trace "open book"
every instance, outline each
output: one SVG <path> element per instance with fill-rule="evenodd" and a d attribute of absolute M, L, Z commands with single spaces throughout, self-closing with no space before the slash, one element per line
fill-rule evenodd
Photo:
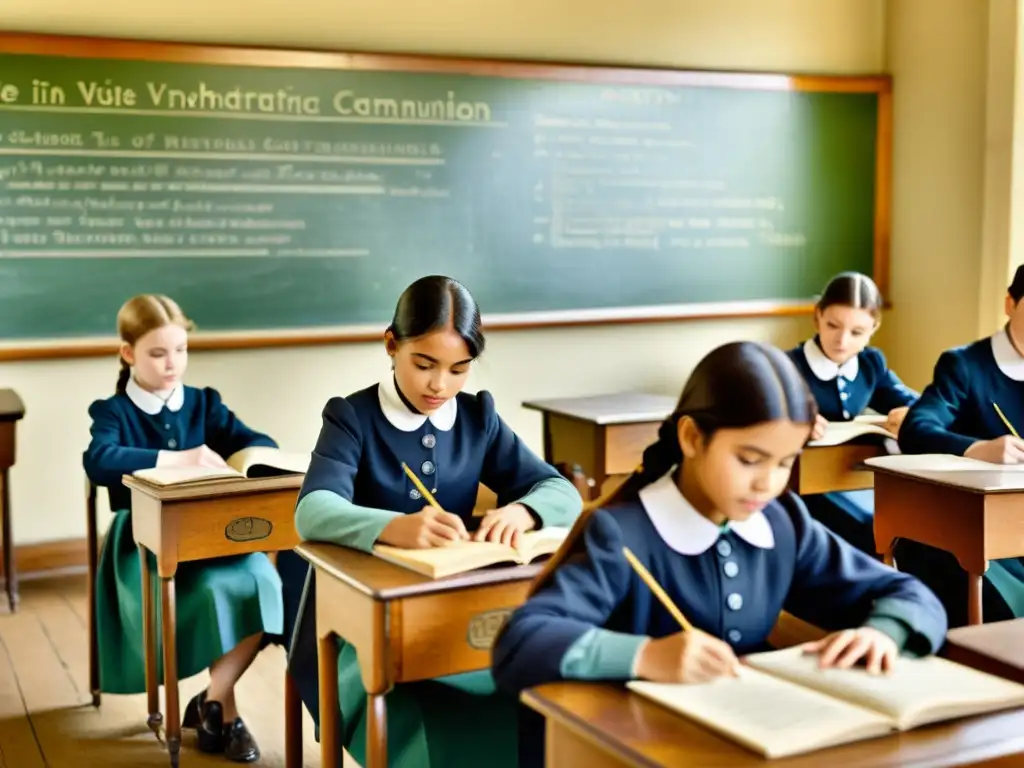
<path fill-rule="evenodd" d="M 822 438 L 810 442 L 809 446 L 831 446 L 843 444 L 857 438 L 869 435 L 877 435 L 883 438 L 895 440 L 897 436 L 883 427 L 887 417 L 875 415 L 861 415 L 850 421 L 829 422 L 825 434 Z"/>
<path fill-rule="evenodd" d="M 522 534 L 519 548 L 491 542 L 459 541 L 446 546 L 426 549 L 407 549 L 380 544 L 374 546 L 373 554 L 380 558 L 432 578 L 438 578 L 502 563 L 526 565 L 539 557 L 554 553 L 568 534 L 568 529 L 560 527 L 547 527 L 537 531 L 532 531 Z"/>
<path fill-rule="evenodd" d="M 768 758 L 784 757 L 910 729 L 930 723 L 1024 705 L 1024 686 L 934 656 L 922 659 L 900 658 L 890 675 L 869 675 L 864 668 L 819 670 L 817 656 L 796 647 L 748 656 L 739 676 L 700 684 L 668 684 L 634 681 L 627 684 L 628 688 L 707 727 Z"/>
<path fill-rule="evenodd" d="M 285 474 L 305 474 L 309 464 L 309 455 L 287 452 L 266 446 L 253 446 L 238 451 L 226 459 L 229 468 L 193 467 L 157 467 L 136 471 L 133 476 L 157 486 L 182 485 L 192 485 L 218 481 L 230 478 L 254 477 L 266 477 Z"/>

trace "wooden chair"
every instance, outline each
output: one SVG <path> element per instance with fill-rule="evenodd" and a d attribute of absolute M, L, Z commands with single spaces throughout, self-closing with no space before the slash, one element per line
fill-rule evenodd
<path fill-rule="evenodd" d="M 97 589 L 96 578 L 99 550 L 96 504 L 97 486 L 87 478 L 86 483 L 88 588 L 89 682 L 93 707 L 99 707 L 101 700 L 98 640 L 96 624 L 96 593 Z"/>

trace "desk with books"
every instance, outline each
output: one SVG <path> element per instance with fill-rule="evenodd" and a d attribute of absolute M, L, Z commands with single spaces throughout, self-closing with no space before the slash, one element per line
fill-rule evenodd
<path fill-rule="evenodd" d="M 770 765 L 774 768 L 814 768 L 850 765 L 866 768 L 977 766 L 1008 768 L 1024 764 L 1024 709 L 1017 709 L 955 721 L 767 762 L 761 755 L 621 686 L 572 682 L 540 686 L 523 693 L 523 702 L 546 719 L 546 768 L 581 765 L 591 768 L 688 768 L 760 766 Z"/>
<path fill-rule="evenodd" d="M 591 500 L 600 495 L 604 483 L 610 476 L 631 474 L 641 462 L 644 449 L 655 441 L 660 424 L 675 410 L 676 398 L 639 392 L 623 392 L 596 396 L 550 399 L 524 402 L 523 407 L 541 412 L 543 421 L 544 459 L 570 477 L 574 467 L 578 466 L 591 484 Z"/>
<path fill-rule="evenodd" d="M 337 677 L 337 638 L 342 637 L 355 646 L 368 699 L 366 768 L 387 768 L 387 754 L 385 694 L 396 684 L 485 669 L 491 665 L 490 651 L 494 638 L 509 614 L 525 600 L 532 579 L 540 572 L 540 564 L 477 570 L 434 579 L 365 553 L 326 543 L 303 543 L 296 550 L 316 571 L 316 621 L 318 637 L 321 763 L 325 766 L 341 766 Z M 301 709 L 293 685 L 289 684 L 286 700 L 286 751 L 288 768 L 301 766 Z"/>
<path fill-rule="evenodd" d="M 874 531 L 876 548 L 890 565 L 894 563 L 893 553 L 898 538 L 905 538 L 941 549 L 954 555 L 968 574 L 968 622 L 981 625 L 983 576 L 990 560 L 1024 555 L 1024 520 L 1020 514 L 1024 501 L 1024 471 L 947 455 L 905 455 L 873 458 L 866 462 L 875 475 L 875 502 Z"/>
<path fill-rule="evenodd" d="M 176 654 L 176 609 L 174 579 L 178 563 L 256 552 L 274 552 L 295 547 L 300 541 L 294 527 L 294 510 L 303 475 L 290 474 L 276 477 L 219 479 L 178 485 L 156 485 L 138 477 L 124 475 L 123 484 L 131 490 L 133 534 L 141 554 L 147 694 L 150 727 L 157 729 L 162 719 L 159 708 L 152 577 L 147 550 L 155 555 L 161 590 L 160 597 L 166 707 L 166 738 L 172 766 L 177 766 L 181 739 Z"/>
<path fill-rule="evenodd" d="M 823 438 L 809 443 L 795 463 L 790 482 L 790 488 L 799 495 L 806 495 L 870 489 L 874 486 L 872 473 L 863 466 L 867 459 L 887 454 L 883 439 L 893 437 L 879 425 L 875 417 L 859 417 L 854 421 L 830 423 Z"/>

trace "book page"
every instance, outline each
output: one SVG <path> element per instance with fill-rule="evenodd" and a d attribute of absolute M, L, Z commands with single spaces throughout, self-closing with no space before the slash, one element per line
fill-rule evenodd
<path fill-rule="evenodd" d="M 739 678 L 720 678 L 708 683 L 694 684 L 669 684 L 635 681 L 626 684 L 629 689 L 683 715 L 688 717 L 766 757 L 773 758 L 798 754 L 865 738 L 887 734 L 893 730 L 892 723 L 882 715 L 769 676 L 750 668 L 742 668 Z"/>
<path fill-rule="evenodd" d="M 233 453 L 226 461 L 229 466 L 248 477 L 261 477 L 270 474 L 292 473 L 305 474 L 309 466 L 310 458 L 307 454 L 288 452 L 267 446 L 252 446 Z M 271 472 L 260 471 L 262 468 L 270 468 Z"/>
<path fill-rule="evenodd" d="M 830 422 L 822 438 L 809 442 L 807 446 L 830 446 L 842 444 L 861 436 L 870 435 L 878 435 L 882 437 L 895 438 L 895 435 L 876 424 L 854 421 L 848 422 Z"/>
<path fill-rule="evenodd" d="M 569 533 L 569 528 L 552 526 L 542 528 L 538 531 L 531 531 L 524 534 L 518 552 L 523 561 L 527 562 L 541 555 L 555 552 Z"/>
<path fill-rule="evenodd" d="M 891 718 L 899 728 L 906 729 L 932 722 L 1024 705 L 1024 686 L 970 668 L 938 657 L 918 659 L 901 657 L 889 675 L 871 675 L 862 667 L 847 669 L 818 669 L 818 655 L 805 653 L 800 647 L 751 655 L 746 660 L 748 664 L 771 674 L 882 713 Z"/>
<path fill-rule="evenodd" d="M 424 549 L 407 549 L 380 544 L 374 546 L 373 553 L 381 558 L 431 577 L 436 578 L 503 562 L 516 563 L 520 562 L 518 553 L 509 546 L 490 542 L 460 541 L 441 547 L 435 547 Z"/>
<path fill-rule="evenodd" d="M 996 464 L 949 454 L 904 454 L 897 456 L 889 456 L 873 457 L 865 460 L 866 465 L 909 471 L 959 472 L 970 471 L 1003 472 L 1024 472 L 1024 464 Z"/>
<path fill-rule="evenodd" d="M 188 467 L 157 467 L 136 471 L 133 476 L 155 485 L 161 486 L 195 484 L 230 478 L 238 478 L 242 476 L 239 472 L 231 468 L 218 468 L 194 466 Z"/>

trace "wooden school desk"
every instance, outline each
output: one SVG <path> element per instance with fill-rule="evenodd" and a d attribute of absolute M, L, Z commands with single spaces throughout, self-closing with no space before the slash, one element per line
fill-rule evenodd
<path fill-rule="evenodd" d="M 523 702 L 546 718 L 546 768 L 560 768 L 576 765 L 592 768 L 738 768 L 746 765 L 776 768 L 820 768 L 824 766 L 856 766 L 862 768 L 977 766 L 1008 768 L 1024 764 L 1024 708 L 920 728 L 897 735 L 859 742 L 798 756 L 767 761 L 758 754 L 620 686 L 575 682 L 544 685 L 524 692 Z"/>
<path fill-rule="evenodd" d="M 336 638 L 343 637 L 355 647 L 367 696 L 367 729 L 366 768 L 388 767 L 385 694 L 397 684 L 490 668 L 492 641 L 509 614 L 525 600 L 531 579 L 539 573 L 541 565 L 483 569 L 434 580 L 362 552 L 326 543 L 303 543 L 296 551 L 316 569 L 316 620 L 318 641 L 321 765 L 330 768 L 341 765 Z M 300 719 L 286 713 L 289 768 L 301 764 Z M 295 708 L 296 696 L 290 695 L 288 708 Z"/>
<path fill-rule="evenodd" d="M 641 462 L 643 450 L 655 441 L 660 424 L 676 409 L 676 398 L 637 392 L 624 392 L 597 396 L 529 401 L 523 403 L 523 407 L 541 412 L 543 421 L 544 460 L 555 466 L 561 466 L 566 474 L 577 464 L 592 484 L 591 499 L 599 495 L 603 484 L 609 476 L 631 473 Z"/>
<path fill-rule="evenodd" d="M 20 397 L 12 389 L 0 389 L 0 526 L 2 526 L 3 550 L 3 563 L 6 591 L 11 612 L 16 612 L 18 597 L 17 573 L 11 528 L 11 516 L 9 471 L 15 462 L 16 446 L 15 435 L 16 423 L 24 417 L 25 409 Z"/>
<path fill-rule="evenodd" d="M 880 441 L 854 442 L 822 446 L 808 445 L 796 461 L 790 480 L 790 488 L 799 495 L 805 495 L 869 489 L 873 487 L 873 473 L 862 465 L 865 460 L 877 456 L 885 455 L 885 449 Z"/>
<path fill-rule="evenodd" d="M 141 555 L 147 695 L 150 727 L 157 730 L 162 719 L 159 711 L 154 607 L 148 552 L 154 553 L 161 591 L 160 595 L 166 708 L 166 738 L 172 766 L 177 766 L 181 735 L 177 678 L 175 576 L 178 563 L 256 552 L 271 552 L 294 548 L 300 542 L 294 527 L 294 510 L 303 475 L 291 475 L 254 479 L 229 479 L 204 484 L 159 487 L 126 474 L 122 483 L 131 490 L 133 535 Z"/>
<path fill-rule="evenodd" d="M 949 631 L 941 655 L 951 660 L 988 673 L 1024 684 L 1024 619 L 1015 619 L 985 624 L 959 627 Z"/>
<path fill-rule="evenodd" d="M 894 564 L 893 552 L 898 538 L 904 538 L 933 546 L 953 554 L 968 574 L 968 622 L 981 625 L 983 576 L 990 560 L 1024 555 L 1024 473 L 999 471 L 940 471 L 871 466 L 875 476 L 874 536 L 877 551 L 883 554 L 887 563 Z"/>

